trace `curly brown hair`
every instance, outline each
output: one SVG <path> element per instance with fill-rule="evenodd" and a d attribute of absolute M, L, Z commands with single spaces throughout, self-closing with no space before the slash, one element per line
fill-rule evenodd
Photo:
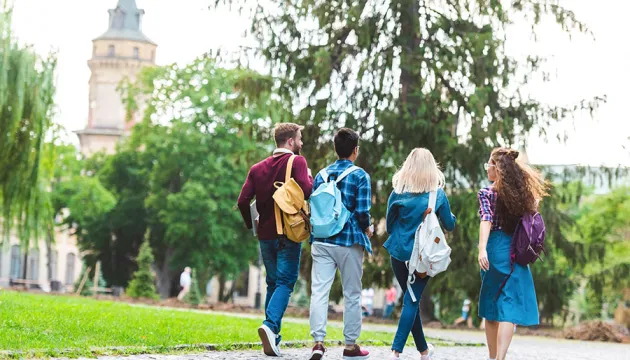
<path fill-rule="evenodd" d="M 495 166 L 497 176 L 494 187 L 497 192 L 497 211 L 500 215 L 502 228 L 508 233 L 513 233 L 519 220 L 523 214 L 536 212 L 538 208 L 538 202 L 547 195 L 548 184 L 543 178 L 540 172 L 537 171 L 526 164 L 516 161 L 519 155 L 517 150 L 506 148 L 495 148 L 491 155 L 491 161 Z"/>

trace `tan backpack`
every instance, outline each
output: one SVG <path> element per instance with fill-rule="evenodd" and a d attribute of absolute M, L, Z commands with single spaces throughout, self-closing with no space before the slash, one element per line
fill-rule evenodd
<path fill-rule="evenodd" d="M 276 225 L 278 236 L 284 235 L 290 240 L 297 242 L 301 242 L 309 238 L 311 233 L 310 214 L 308 203 L 305 200 L 303 191 L 295 180 L 291 176 L 292 166 L 296 155 L 291 155 L 287 165 L 285 178 L 285 182 L 275 182 L 273 186 L 277 189 L 273 196 L 274 202 Z"/>

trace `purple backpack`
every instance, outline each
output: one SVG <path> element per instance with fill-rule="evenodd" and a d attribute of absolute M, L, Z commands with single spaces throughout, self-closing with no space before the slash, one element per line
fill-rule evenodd
<path fill-rule="evenodd" d="M 524 266 L 535 262 L 539 259 L 543 261 L 540 255 L 545 252 L 544 248 L 545 232 L 545 225 L 541 215 L 537 212 L 532 214 L 528 213 L 522 216 L 513 234 L 512 244 L 510 257 L 511 259 L 511 271 L 501 285 L 498 291 L 495 299 L 497 299 L 510 276 L 514 270 L 514 263 Z"/>
<path fill-rule="evenodd" d="M 513 236 L 511 254 L 511 264 L 516 263 L 523 266 L 533 263 L 540 258 L 540 254 L 544 251 L 545 229 L 545 225 L 541 215 L 537 211 L 536 213 L 523 215 L 515 230 Z"/>

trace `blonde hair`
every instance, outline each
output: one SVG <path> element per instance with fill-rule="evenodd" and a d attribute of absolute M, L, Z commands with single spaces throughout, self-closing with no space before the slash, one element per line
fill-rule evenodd
<path fill-rule="evenodd" d="M 433 191 L 444 186 L 445 182 L 445 178 L 443 173 L 439 168 L 431 152 L 424 148 L 415 148 L 408 156 L 402 166 L 393 177 L 393 187 L 395 192 L 400 194 L 406 192 L 417 193 L 421 193 Z"/>

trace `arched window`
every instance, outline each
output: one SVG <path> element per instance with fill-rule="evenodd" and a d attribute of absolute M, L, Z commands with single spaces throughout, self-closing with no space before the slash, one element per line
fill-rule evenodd
<path fill-rule="evenodd" d="M 34 248 L 30 250 L 28 258 L 29 259 L 28 270 L 29 276 L 29 280 L 38 280 L 39 270 L 39 250 L 35 248 Z"/>
<path fill-rule="evenodd" d="M 109 45 L 108 48 L 108 56 L 111 57 L 115 56 L 115 46 L 113 45 Z"/>
<path fill-rule="evenodd" d="M 138 47 L 134 47 L 133 50 L 133 58 L 138 59 L 139 59 L 139 49 Z"/>
<path fill-rule="evenodd" d="M 65 281 L 67 285 L 72 285 L 74 281 L 75 265 L 75 260 L 76 256 L 72 253 L 68 253 L 67 257 L 66 270 L 66 277 Z"/>
<path fill-rule="evenodd" d="M 21 270 L 21 250 L 19 246 L 20 245 L 13 245 L 11 248 L 11 257 L 10 272 L 9 277 L 12 279 L 18 279 L 20 278 L 22 273 Z"/>

